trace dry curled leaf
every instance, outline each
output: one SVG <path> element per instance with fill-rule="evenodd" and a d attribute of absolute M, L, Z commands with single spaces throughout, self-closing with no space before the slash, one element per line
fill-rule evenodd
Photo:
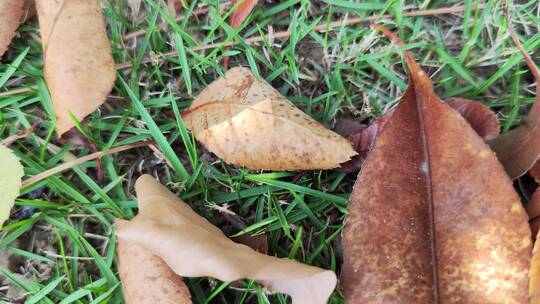
<path fill-rule="evenodd" d="M 116 75 L 114 64 L 102 14 L 99 0 L 60 0 L 56 1 L 38 1 L 37 6 L 44 53 L 44 77 L 51 95 L 56 118 L 57 133 L 61 136 L 74 126 L 70 113 L 80 122 L 102 104 L 112 88 Z"/>
<path fill-rule="evenodd" d="M 199 94 L 191 106 L 183 115 L 186 126 L 205 147 L 226 162 L 247 167 L 251 169 L 284 170 L 298 170 L 331 169 L 350 159 L 356 153 L 346 139 L 329 130 L 297 108 L 277 91 L 264 81 L 258 81 L 248 68 L 233 68 L 226 73 L 225 77 L 215 81 Z"/>
<path fill-rule="evenodd" d="M 516 46 L 524 57 L 525 61 L 531 70 L 536 82 L 536 100 L 522 124 L 490 142 L 491 147 L 500 161 L 504 166 L 509 176 L 514 179 L 526 173 L 538 160 L 540 156 L 540 72 L 531 56 L 526 52 L 513 28 L 507 7 L 503 6 L 505 9 L 505 13 L 510 34 Z"/>
<path fill-rule="evenodd" d="M 19 191 L 24 173 L 23 168 L 19 160 L 10 149 L 1 144 L 0 145 L 0 170 L 3 174 L 0 174 L 0 228 L 9 217 L 11 208 L 14 206 L 15 200 L 19 195 Z"/>
<path fill-rule="evenodd" d="M 476 132 L 480 136 L 486 141 L 497 137 L 500 131 L 500 125 L 495 113 L 481 103 L 461 98 L 450 98 L 445 100 L 445 103 L 462 115 L 462 116 Z M 359 171 L 364 161 L 368 155 L 374 144 L 378 135 L 392 114 L 394 110 L 390 110 L 382 116 L 373 121 L 369 126 L 361 128 L 348 136 L 349 141 L 352 143 L 353 147 L 358 154 L 349 161 L 341 165 L 340 170 L 347 172 L 355 172 Z"/>
<path fill-rule="evenodd" d="M 503 298 L 506 303 L 527 303 L 528 273 L 531 249 L 530 231 L 527 222 L 527 217 L 509 178 L 491 150 L 463 118 L 435 95 L 430 79 L 414 60 L 411 53 L 405 52 L 410 75 L 409 86 L 397 108 L 382 130 L 356 181 L 354 186 L 343 236 L 344 263 L 342 269 L 343 290 L 348 303 L 479 303 L 499 303 Z M 380 26 L 373 26 L 398 42 L 397 37 Z"/>
<path fill-rule="evenodd" d="M 304 303 L 321 304 L 326 303 L 336 284 L 335 274 L 331 271 L 302 264 L 286 258 L 282 259 L 258 253 L 247 246 L 235 243 L 226 237 L 220 230 L 198 215 L 186 204 L 147 174 L 138 179 L 135 185 L 139 204 L 139 213 L 131 222 L 121 221 L 117 222 L 117 234 L 119 239 L 136 243 L 163 259 L 174 272 L 184 277 L 194 277 L 209 276 L 228 282 L 245 278 L 255 279 L 274 291 L 288 294 L 292 297 L 293 303 Z"/>
<path fill-rule="evenodd" d="M 1 0 L 0 3 L 0 58 L 3 55 L 14 36 L 23 16 L 25 0 Z"/>
<path fill-rule="evenodd" d="M 146 249 L 128 241 L 118 240 L 118 256 L 119 262 L 118 268 L 123 287 L 126 304 L 153 304 L 157 303 L 170 304 L 187 304 L 191 303 L 189 290 L 180 277 L 173 272 L 160 258 L 154 255 Z"/>
<path fill-rule="evenodd" d="M 466 99 L 460 98 L 450 98 L 445 100 L 445 103 L 461 114 L 465 120 L 469 123 L 473 130 L 486 141 L 496 138 L 500 132 L 500 125 L 496 115 L 492 110 L 481 103 Z"/>

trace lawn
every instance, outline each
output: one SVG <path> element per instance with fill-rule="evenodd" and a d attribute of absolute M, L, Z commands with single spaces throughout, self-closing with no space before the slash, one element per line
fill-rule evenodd
<path fill-rule="evenodd" d="M 177 13 L 177 20 L 155 0 L 109 0 L 102 3 L 114 59 L 117 64 L 118 78 L 105 104 L 79 126 L 101 151 L 151 139 L 154 146 L 136 148 L 102 157 L 103 180 L 97 179 L 97 161 L 89 161 L 24 188 L 9 221 L 2 229 L 0 244 L 1 301 L 13 303 L 124 303 L 117 269 L 114 218 L 132 218 L 138 212 L 133 186 L 137 177 L 145 173 L 151 174 L 229 236 L 245 234 L 268 236 L 269 254 L 334 270 L 339 276 L 342 259 L 340 243 L 348 199 L 357 174 L 337 170 L 294 172 L 258 172 L 226 164 L 199 144 L 184 127 L 179 113 L 188 107 L 196 95 L 224 72 L 223 59 L 229 55 L 229 66 L 248 66 L 255 75 L 265 79 L 302 110 L 331 129 L 347 118 L 366 124 L 395 106 L 408 84 L 402 51 L 411 50 L 417 60 L 432 77 L 437 92 L 442 98 L 463 97 L 481 102 L 497 112 L 503 132 L 518 124 L 534 99 L 534 82 L 529 70 L 511 39 L 498 1 L 393 1 L 364 3 L 342 0 L 309 1 L 305 0 L 261 1 L 239 29 L 233 29 L 226 23 L 232 11 L 229 1 L 194 0 Z M 42 51 L 37 20 L 35 16 L 20 27 L 17 36 L 0 62 L 0 138 L 6 138 L 38 123 L 36 131 L 10 146 L 23 163 L 28 178 L 73 158 L 88 155 L 93 151 L 59 141 L 56 136 L 51 99 L 43 78 Z M 286 296 L 269 294 L 255 281 L 226 283 L 206 278 L 186 278 L 194 303 L 287 303 Z M 530 0 L 511 6 L 513 22 L 527 51 L 540 50 L 540 7 L 538 1 Z M 363 23 L 367 17 L 389 15 L 375 20 L 398 33 L 407 45 L 398 47 Z M 343 303 L 339 284 L 329 303 Z M 436 10 L 413 16 L 407 12 Z M 440 11 L 434 9 L 459 8 Z"/>

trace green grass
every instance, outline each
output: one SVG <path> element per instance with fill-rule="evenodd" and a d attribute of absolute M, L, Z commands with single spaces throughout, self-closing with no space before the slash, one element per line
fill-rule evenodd
<path fill-rule="evenodd" d="M 518 124 L 533 100 L 534 84 L 521 56 L 509 38 L 498 1 L 487 1 L 487 10 L 476 11 L 476 1 L 421 1 L 402 3 L 393 0 L 364 3 L 340 0 L 313 1 L 289 0 L 270 5 L 265 0 L 239 29 L 231 29 L 226 22 L 231 11 L 217 1 L 191 1 L 184 20 L 176 23 L 167 10 L 160 9 L 155 0 L 143 1 L 138 22 L 133 21 L 126 0 L 102 1 L 116 63 L 133 62 L 133 68 L 118 70 L 119 76 L 107 104 L 88 118 L 82 127 L 101 150 L 145 140 L 153 140 L 162 153 L 156 154 L 146 147 L 103 157 L 104 183 L 96 182 L 96 162 L 90 162 L 23 189 L 11 219 L 3 229 L 0 249 L 23 260 L 18 266 L 0 265 L 0 272 L 10 284 L 27 292 L 29 303 L 123 303 L 116 267 L 114 221 L 116 217 L 130 218 L 137 212 L 133 188 L 134 180 L 144 172 L 158 177 L 197 211 L 230 235 L 268 233 L 270 254 L 340 271 L 341 258 L 340 239 L 349 194 L 356 176 L 331 170 L 302 173 L 256 172 L 225 164 L 198 144 L 185 128 L 180 114 L 203 88 L 224 72 L 221 64 L 224 55 L 230 55 L 230 66 L 243 65 L 268 81 L 304 111 L 331 128 L 344 116 L 367 122 L 394 106 L 406 87 L 407 78 L 401 51 L 409 49 L 433 77 L 437 91 L 442 97 L 463 96 L 484 102 L 498 112 L 504 131 Z M 52 104 L 43 79 L 41 46 L 36 21 L 32 20 L 19 29 L 20 34 L 0 63 L 0 137 L 4 138 L 40 122 L 39 131 L 12 146 L 30 176 L 61 164 L 67 152 L 83 157 L 91 151 L 56 141 Z M 195 303 L 287 303 L 286 296 L 265 294 L 260 284 L 246 280 L 235 286 L 205 278 L 186 279 Z M 329 31 L 315 31 L 314 26 L 348 18 L 384 14 L 393 14 L 393 21 L 385 24 L 400 34 L 407 44 L 398 48 L 373 31 L 361 25 L 340 26 Z M 515 23 L 526 49 L 538 51 L 540 42 L 537 1 L 532 0 L 512 8 Z M 405 17 L 402 11 L 417 8 L 436 8 L 466 4 L 465 13 L 429 17 Z M 246 38 L 268 33 L 270 28 L 275 32 L 291 29 L 290 37 L 263 41 L 251 46 Z M 216 203 L 236 213 L 247 226 L 242 229 L 233 225 L 215 209 L 208 207 Z M 225 41 L 239 42 L 228 51 L 223 46 L 195 52 L 198 47 Z M 136 40 L 122 42 L 122 35 L 140 29 L 147 33 Z M 199 5 L 208 6 L 209 12 L 200 16 L 191 15 Z M 343 303 L 339 285 L 330 303 Z M 61 146 L 59 153 L 51 153 L 43 142 Z M 0 300 L 9 301 L 2 288 Z M 178 52 L 173 56 L 161 55 L 172 51 Z M 161 22 L 169 25 L 162 31 Z M 153 61 L 144 64 L 150 55 Z"/>

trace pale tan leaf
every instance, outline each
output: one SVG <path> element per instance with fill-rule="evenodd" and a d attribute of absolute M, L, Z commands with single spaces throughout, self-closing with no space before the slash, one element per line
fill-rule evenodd
<path fill-rule="evenodd" d="M 0 144 L 0 172 L 3 172 L 0 175 L 0 228 L 9 217 L 11 208 L 14 206 L 15 200 L 19 195 L 19 191 L 24 173 L 23 168 L 19 160 L 10 149 Z"/>
<path fill-rule="evenodd" d="M 356 154 L 351 145 L 346 139 L 326 128 L 296 107 L 265 81 L 258 81 L 248 68 L 233 68 L 226 73 L 225 78 L 219 78 L 199 94 L 191 106 L 183 115 L 187 127 L 205 147 L 228 163 L 244 166 L 253 169 L 284 170 L 304 170 L 336 168 Z"/>
<path fill-rule="evenodd" d="M 336 277 L 334 272 L 303 264 L 286 258 L 281 259 L 259 253 L 244 245 L 235 243 L 226 237 L 220 230 L 198 215 L 186 204 L 147 174 L 137 179 L 136 188 L 140 212 L 131 222 L 119 221 L 117 225 L 117 234 L 120 239 L 137 243 L 163 259 L 177 274 L 186 277 L 196 277 L 207 276 L 230 282 L 239 279 L 248 278 L 257 280 L 273 291 L 289 294 L 294 303 L 304 303 L 321 304 L 326 303 L 336 284 Z"/>
<path fill-rule="evenodd" d="M 536 240 L 533 251 L 532 256 L 530 267 L 529 282 L 529 303 L 534 304 L 540 303 L 540 243 L 539 239 L 540 233 L 535 238 Z"/>
<path fill-rule="evenodd" d="M 23 9 L 25 0 L 1 0 L 0 3 L 0 58 L 3 55 L 14 36 L 19 25 L 24 11 Z"/>
<path fill-rule="evenodd" d="M 123 240 L 118 240 L 118 257 L 119 261 L 118 268 L 119 273 L 122 283 L 126 304 L 153 304 L 157 303 L 166 304 L 186 304 L 191 303 L 189 290 L 180 277 L 173 272 L 160 258 L 154 255 L 146 249 L 134 243 Z"/>
<path fill-rule="evenodd" d="M 37 6 L 44 53 L 44 76 L 53 101 L 53 106 L 56 114 L 57 132 L 61 136 L 74 126 L 70 117 L 69 113 L 73 114 L 75 118 L 81 121 L 103 103 L 112 88 L 116 75 L 114 64 L 102 14 L 99 0 L 60 0 L 56 1 L 38 1 Z"/>

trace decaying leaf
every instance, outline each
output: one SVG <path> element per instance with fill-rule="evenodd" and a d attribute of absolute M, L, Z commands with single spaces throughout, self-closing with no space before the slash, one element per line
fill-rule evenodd
<path fill-rule="evenodd" d="M 486 141 L 492 140 L 498 136 L 500 132 L 500 125 L 496 115 L 493 111 L 481 103 L 461 98 L 450 98 L 445 100 L 445 103 L 461 114 L 465 120 L 469 123 L 473 130 Z"/>
<path fill-rule="evenodd" d="M 529 303 L 532 304 L 540 303 L 540 246 L 539 235 L 537 234 L 532 256 L 530 267 L 529 284 Z"/>
<path fill-rule="evenodd" d="M 205 147 L 226 162 L 254 169 L 283 170 L 308 170 L 337 168 L 339 164 L 349 160 L 356 153 L 346 139 L 329 130 L 297 108 L 265 81 L 258 81 L 248 68 L 233 68 L 226 73 L 225 77 L 215 81 L 199 94 L 191 106 L 183 115 L 186 126 Z"/>
<path fill-rule="evenodd" d="M 154 255 L 146 249 L 128 241 L 118 240 L 118 254 L 119 262 L 118 268 L 123 287 L 126 304 L 153 304 L 157 303 L 170 304 L 187 304 L 191 303 L 189 290 L 180 277 L 173 272 L 160 258 Z"/>
<path fill-rule="evenodd" d="M 3 174 L 0 174 L 0 228 L 9 217 L 11 208 L 14 206 L 15 200 L 19 195 L 19 190 L 21 186 L 24 173 L 23 168 L 18 158 L 14 155 L 10 149 L 0 144 L 0 171 Z"/>
<path fill-rule="evenodd" d="M 531 255 L 531 238 L 526 215 L 511 182 L 493 153 L 485 143 L 459 114 L 441 101 L 434 93 L 431 80 L 414 60 L 411 53 L 405 52 L 410 75 L 409 86 L 396 110 L 385 125 L 363 167 L 354 186 L 342 242 L 344 258 L 342 273 L 343 290 L 348 303 L 499 303 L 503 298 L 506 303 L 527 303 L 528 272 Z M 397 37 L 380 26 L 373 25 L 397 42 Z"/>
<path fill-rule="evenodd" d="M 82 120 L 104 102 L 112 87 L 116 77 L 116 73 L 102 14 L 99 0 L 60 0 L 56 1 L 38 1 L 37 6 L 44 53 L 44 76 L 51 95 L 57 121 L 56 122 L 57 131 L 60 137 L 74 126 L 70 113 L 78 120 Z"/>
<path fill-rule="evenodd" d="M 0 58 L 3 55 L 14 36 L 23 16 L 25 0 L 2 0 L 0 3 Z"/>
<path fill-rule="evenodd" d="M 302 264 L 286 258 L 282 259 L 258 253 L 247 246 L 232 242 L 220 230 L 198 215 L 186 204 L 147 174 L 138 179 L 135 185 L 139 204 L 139 213 L 131 222 L 121 221 L 117 222 L 117 234 L 119 239 L 136 243 L 163 259 L 174 272 L 185 277 L 194 277 L 209 276 L 224 281 L 232 281 L 245 278 L 255 279 L 274 291 L 288 294 L 292 297 L 293 303 L 306 303 L 321 304 L 326 303 L 336 284 L 335 274 L 331 271 Z"/>
<path fill-rule="evenodd" d="M 485 140 L 490 140 L 498 136 L 500 131 L 500 125 L 495 113 L 481 103 L 461 98 L 448 98 L 444 102 L 458 112 L 470 125 L 476 132 L 480 136 Z M 346 172 L 355 172 L 359 171 L 370 150 L 372 149 L 378 135 L 392 114 L 394 110 L 390 110 L 382 116 L 376 119 L 373 123 L 366 127 L 362 128 L 347 136 L 358 155 L 354 156 L 351 160 L 341 165 L 340 169 Z"/>
<path fill-rule="evenodd" d="M 540 72 L 534 61 L 529 54 L 525 51 L 514 30 L 509 15 L 508 8 L 504 5 L 509 32 L 516 46 L 524 57 L 525 61 L 531 70 L 536 82 L 536 100 L 522 124 L 492 141 L 490 145 L 500 161 L 504 166 L 509 176 L 514 179 L 526 173 L 538 160 L 540 156 Z"/>

